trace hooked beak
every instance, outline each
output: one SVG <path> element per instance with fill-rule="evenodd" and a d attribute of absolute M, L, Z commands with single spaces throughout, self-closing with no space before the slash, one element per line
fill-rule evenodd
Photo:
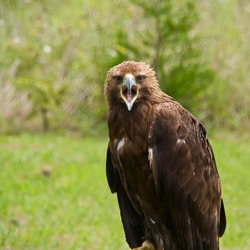
<path fill-rule="evenodd" d="M 120 90 L 120 94 L 126 105 L 128 110 L 131 111 L 132 108 L 134 103 L 138 96 L 138 87 L 136 83 L 135 78 L 132 74 L 126 74 L 124 78 L 123 84 L 121 86 Z"/>

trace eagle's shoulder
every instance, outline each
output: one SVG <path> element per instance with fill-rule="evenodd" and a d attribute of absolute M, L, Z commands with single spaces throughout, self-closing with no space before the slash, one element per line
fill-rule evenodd
<path fill-rule="evenodd" d="M 165 134 L 169 136 L 173 140 L 177 141 L 179 137 L 186 137 L 191 134 L 195 134 L 200 128 L 204 134 L 206 134 L 205 130 L 199 121 L 187 110 L 180 104 L 175 100 L 166 95 L 166 96 L 162 102 L 155 105 L 153 107 L 154 110 L 151 125 L 151 129 L 150 133 L 157 133 L 154 135 L 158 138 Z"/>
<path fill-rule="evenodd" d="M 161 103 L 159 103 L 156 105 L 155 106 L 157 116 L 161 116 L 163 118 L 168 118 L 170 117 L 174 119 L 175 121 L 179 121 L 185 119 L 190 119 L 197 120 L 192 114 L 173 98 L 167 95 L 165 95 Z"/>

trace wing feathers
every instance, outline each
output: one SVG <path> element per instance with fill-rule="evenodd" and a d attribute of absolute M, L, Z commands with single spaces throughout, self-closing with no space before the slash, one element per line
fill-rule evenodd
<path fill-rule="evenodd" d="M 131 248 L 139 247 L 142 243 L 142 239 L 145 234 L 144 229 L 143 223 L 143 219 L 142 215 L 138 214 L 133 207 L 122 185 L 117 171 L 114 167 L 112 161 L 110 149 L 108 148 L 107 152 L 106 165 L 106 174 L 109 186 L 112 193 L 116 192 L 117 194 L 119 207 L 120 207 L 122 221 L 127 242 Z"/>
<path fill-rule="evenodd" d="M 124 229 L 126 240 L 131 248 L 135 248 L 141 246 L 143 241 L 143 238 L 145 235 L 143 223 L 143 217 L 136 212 L 131 203 L 121 183 L 119 183 L 117 189 L 117 193 L 119 206 L 120 208 L 122 221 Z"/>
<path fill-rule="evenodd" d="M 107 150 L 106 163 L 106 175 L 109 186 L 112 193 L 116 192 L 117 190 L 117 185 L 119 178 L 118 174 L 116 170 L 113 166 L 112 160 L 111 157 L 111 153 L 109 148 L 109 146 Z"/>
<path fill-rule="evenodd" d="M 219 236 L 221 237 L 223 235 L 226 228 L 226 216 L 224 207 L 224 203 L 222 199 L 221 204 L 220 217 L 220 221 Z"/>
<path fill-rule="evenodd" d="M 206 137 L 205 131 L 201 124 L 187 111 L 186 111 L 179 105 L 175 103 L 166 103 L 158 105 L 158 107 L 151 140 L 153 151 L 154 160 L 152 165 L 157 193 L 160 199 L 168 201 L 175 206 L 172 213 L 174 225 L 177 235 L 186 235 L 184 239 L 179 240 L 180 249 L 186 249 L 187 243 L 198 247 L 190 249 L 206 249 L 210 243 L 216 248 L 216 244 L 218 244 L 218 220 L 217 215 L 219 212 L 217 207 L 220 199 L 220 185 L 212 150 Z M 180 211 L 185 211 L 186 208 L 187 214 L 180 214 Z M 194 225 L 199 226 L 193 229 Z M 194 238 L 191 237 L 190 230 Z"/>

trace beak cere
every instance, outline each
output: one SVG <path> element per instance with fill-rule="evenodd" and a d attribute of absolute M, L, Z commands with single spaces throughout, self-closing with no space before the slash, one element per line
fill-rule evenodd
<path fill-rule="evenodd" d="M 132 108 L 134 103 L 138 96 L 138 87 L 136 83 L 135 78 L 132 74 L 126 74 L 124 78 L 123 84 L 121 86 L 120 90 L 120 94 L 126 105 L 128 110 L 131 111 Z"/>

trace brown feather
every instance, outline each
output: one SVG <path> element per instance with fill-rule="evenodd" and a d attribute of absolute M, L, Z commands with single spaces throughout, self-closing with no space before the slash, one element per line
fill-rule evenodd
<path fill-rule="evenodd" d="M 219 249 L 219 237 L 224 233 L 226 222 L 223 202 L 221 198 L 221 185 L 212 149 L 208 141 L 205 130 L 198 120 L 171 97 L 161 91 L 155 76 L 155 72 L 147 64 L 128 61 L 114 67 L 108 72 L 104 89 L 108 107 L 108 120 L 110 143 L 109 141 L 107 164 L 107 177 L 112 192 L 117 191 L 126 239 L 131 248 L 139 247 L 145 239 L 151 241 L 157 249 Z M 120 86 L 116 79 L 123 79 L 128 72 L 136 78 L 141 75 L 146 76 L 137 85 L 139 94 L 130 112 L 121 97 Z M 124 219 L 124 214 L 129 215 L 132 219 Z"/>

